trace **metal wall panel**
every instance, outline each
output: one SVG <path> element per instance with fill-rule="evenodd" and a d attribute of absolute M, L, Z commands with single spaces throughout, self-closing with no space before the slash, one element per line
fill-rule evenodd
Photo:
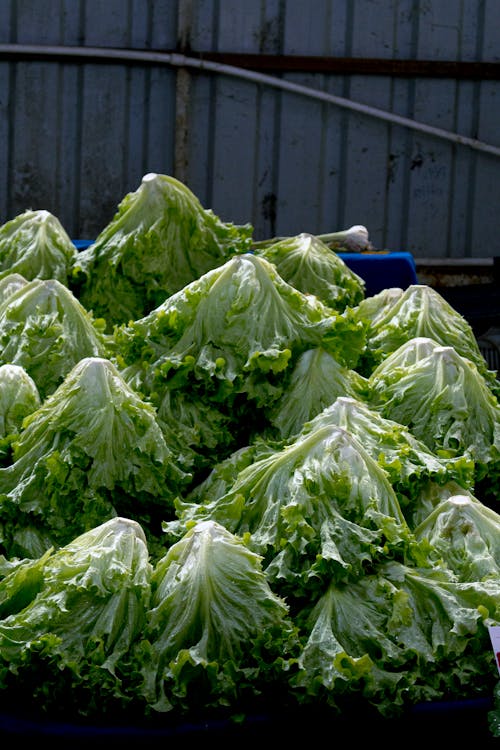
<path fill-rule="evenodd" d="M 73 237 L 94 237 L 112 217 L 123 194 L 137 187 L 143 174 L 152 171 L 173 172 L 175 129 L 175 72 L 172 68 L 135 65 L 47 61 L 0 61 L 1 140 L 0 159 L 0 220 L 5 221 L 25 210 L 43 208 L 55 214 Z M 1 0 L 0 42 L 20 44 L 152 48 L 175 48 L 177 12 L 176 5 L 168 0 L 113 0 L 103 3 L 98 0 Z"/>
<path fill-rule="evenodd" d="M 142 175 L 149 171 L 171 173 L 189 185 L 204 206 L 212 208 L 223 220 L 253 224 L 256 239 L 307 232 L 324 233 L 359 223 L 366 224 L 375 247 L 410 250 L 417 257 L 482 257 L 500 254 L 498 235 L 500 157 L 361 112 L 253 80 L 206 69 L 91 60 L 14 60 L 0 57 L 0 223 L 28 208 L 45 208 L 56 214 L 73 237 L 94 237 L 111 218 L 122 196 L 138 187 Z M 213 52 L 411 60 L 499 62 L 500 30 L 496 0 L 265 0 L 75 0 L 2 0 L 0 7 L 0 43 L 177 51 L 190 55 Z M 279 78 L 500 147 L 499 80 L 303 71 L 272 73 Z"/>
<path fill-rule="evenodd" d="M 193 73 L 191 134 L 194 143 L 186 179 L 214 209 L 239 221 L 251 218 L 258 238 L 309 231 L 319 234 L 363 222 L 377 248 L 407 249 L 421 257 L 458 257 L 496 255 L 500 249 L 495 234 L 500 166 L 498 157 L 372 117 L 291 93 L 242 82 L 228 82 Z M 498 62 L 499 36 L 498 9 L 493 2 L 389 0 L 315 0 L 306 6 L 298 0 L 281 3 L 220 3 L 208 1 L 198 4 L 191 37 L 192 48 L 291 54 L 464 61 L 483 60 Z M 291 73 L 281 77 L 359 102 L 499 147 L 499 82 L 427 78 Z M 201 113 L 209 101 L 213 115 L 204 129 Z M 229 6 L 232 17 L 229 35 L 224 35 Z M 270 40 L 262 30 L 274 29 Z M 207 30 L 216 30 L 216 42 Z"/>

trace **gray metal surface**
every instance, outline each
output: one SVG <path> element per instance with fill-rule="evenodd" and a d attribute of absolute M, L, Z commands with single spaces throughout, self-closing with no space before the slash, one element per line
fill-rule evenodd
<path fill-rule="evenodd" d="M 110 220 L 121 198 L 139 185 L 142 175 L 150 171 L 172 174 L 187 183 L 206 208 L 212 208 L 223 220 L 253 223 L 256 239 L 302 232 L 323 233 L 356 224 L 367 225 L 374 247 L 410 251 L 417 257 L 486 257 L 500 255 L 498 235 L 500 158 L 392 122 L 252 80 L 201 69 L 138 62 L 10 57 L 0 55 L 0 224 L 28 208 L 44 208 L 56 214 L 72 237 L 94 237 Z M 51 45 L 170 51 L 196 55 L 206 52 L 427 62 L 426 75 L 390 75 L 374 66 L 374 73 L 317 72 L 310 70 L 275 73 L 279 78 L 500 147 L 500 86 L 497 78 L 431 76 L 428 61 L 500 63 L 500 2 L 494 0 L 404 0 L 214 0 L 0 0 L 0 44 Z"/>

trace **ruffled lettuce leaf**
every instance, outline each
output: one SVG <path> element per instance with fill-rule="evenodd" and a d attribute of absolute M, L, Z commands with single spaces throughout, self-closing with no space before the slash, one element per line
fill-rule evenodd
<path fill-rule="evenodd" d="M 41 406 L 41 398 L 37 387 L 33 380 L 22 366 L 11 364 L 2 364 L 0 368 L 0 465 L 8 465 L 12 459 L 12 444 L 16 439 L 22 427 L 24 418 Z"/>
<path fill-rule="evenodd" d="M 20 274 L 14 272 L 1 277 L 0 280 L 0 305 L 13 293 L 22 287 L 28 284 L 28 280 Z"/>
<path fill-rule="evenodd" d="M 249 251 L 253 228 L 249 224 L 239 225 L 223 221 L 210 210 L 203 208 L 196 196 L 183 183 L 168 175 L 149 173 L 144 175 L 138 188 L 123 197 L 113 218 L 91 245 L 80 253 L 74 264 L 72 286 L 83 305 L 97 316 L 105 318 L 110 331 L 114 325 L 141 318 L 164 301 L 168 297 L 211 269 L 220 265 L 235 253 Z"/>
<path fill-rule="evenodd" d="M 455 494 L 442 500 L 414 530 L 416 537 L 429 543 L 429 555 L 431 559 L 442 561 L 453 571 L 460 581 L 480 581 L 490 577 L 498 580 L 500 576 L 500 515 L 469 494 Z"/>
<path fill-rule="evenodd" d="M 220 497 L 211 496 L 200 502 L 176 501 L 177 519 L 162 524 L 169 538 L 179 538 L 190 525 L 201 520 L 214 520 L 240 536 L 249 535 L 249 546 L 263 557 L 266 573 L 270 580 L 297 592 L 321 586 L 321 582 L 331 577 L 342 578 L 362 574 L 379 556 L 411 554 L 412 539 L 397 499 L 384 470 L 374 461 L 357 441 L 342 429 L 330 426 L 320 428 L 286 445 L 280 450 L 259 457 L 239 472 L 233 485 Z"/>
<path fill-rule="evenodd" d="M 36 384 L 23 367 L 13 364 L 2 364 L 0 368 L 0 437 L 4 437 L 19 433 L 22 427 L 24 418 L 41 406 L 41 398 Z"/>
<path fill-rule="evenodd" d="M 188 711 L 197 706 L 243 708 L 249 706 L 243 699 L 267 693 L 271 696 L 283 684 L 286 666 L 296 645 L 296 636 L 285 601 L 273 593 L 262 569 L 261 560 L 242 540 L 217 523 L 207 520 L 195 525 L 156 563 L 151 580 L 152 596 L 143 638 L 136 650 L 143 680 L 138 690 L 149 708 L 162 712 L 173 710 Z"/>
<path fill-rule="evenodd" d="M 415 494 L 414 503 L 408 509 L 407 515 L 409 524 L 413 530 L 420 525 L 439 504 L 449 498 L 455 496 L 465 496 L 474 501 L 478 501 L 473 492 L 473 488 L 467 489 L 459 483 L 452 479 L 449 480 L 443 484 L 430 479 L 419 487 L 419 491 Z"/>
<path fill-rule="evenodd" d="M 18 274 L 27 280 L 40 279 L 55 279 L 68 286 L 74 263 L 78 253 L 77 249 L 59 220 L 47 210 L 33 210 L 29 209 L 0 226 L 0 279 L 12 274 Z"/>
<path fill-rule="evenodd" d="M 500 445 L 500 405 L 474 364 L 462 356 L 452 347 L 437 346 L 429 355 L 418 360 L 413 365 L 389 368 L 383 364 L 373 372 L 369 379 L 370 402 L 387 418 L 406 426 L 434 452 L 443 451 L 451 455 L 466 454 L 476 461 L 486 462 L 497 459 Z"/>
<path fill-rule="evenodd" d="M 79 534 L 118 514 L 140 521 L 152 535 L 161 535 L 160 520 L 173 514 L 173 499 L 186 479 L 156 420 L 154 408 L 126 385 L 116 367 L 105 358 L 83 358 L 71 371 L 56 391 L 35 411 L 26 417 L 23 428 L 13 446 L 13 464 L 0 469 L 0 517 L 2 524 L 1 542 L 6 556 L 39 556 L 47 547 L 64 545 Z"/>
<path fill-rule="evenodd" d="M 389 287 L 383 289 L 377 293 L 364 298 L 358 303 L 355 309 L 360 317 L 369 322 L 372 330 L 379 320 L 385 317 L 393 306 L 400 300 L 404 292 L 403 288 L 397 287 Z"/>
<path fill-rule="evenodd" d="M 365 288 L 365 281 L 351 270 L 340 256 L 326 245 L 319 237 L 306 233 L 301 233 L 293 237 L 285 238 L 264 246 L 257 243 L 254 247 L 254 253 L 266 259 L 275 265 L 279 273 L 288 283 L 302 292 L 314 295 L 327 305 L 342 312 L 347 306 L 355 306 L 364 298 Z"/>
<path fill-rule="evenodd" d="M 126 706 L 135 698 L 121 678 L 133 644 L 142 635 L 151 593 L 150 583 L 152 570 L 145 537 L 140 525 L 131 519 L 116 517 L 84 533 L 56 551 L 50 549 L 42 558 L 20 561 L 9 570 L 4 568 L 0 586 L 0 683 L 12 704 L 35 700 L 41 711 L 67 718 L 69 710 L 75 715 L 104 714 L 107 707 Z"/>
<path fill-rule="evenodd" d="M 435 568 L 415 568 L 396 561 L 390 561 L 381 565 L 376 573 L 347 584 L 332 583 L 313 607 L 305 608 L 297 618 L 307 637 L 299 662 L 300 670 L 291 680 L 291 686 L 303 703 L 320 698 L 335 706 L 346 691 L 360 694 L 386 716 L 399 714 L 404 707 L 422 701 L 443 700 L 449 695 L 470 697 L 475 694 L 484 694 L 492 684 L 491 655 L 487 626 L 498 623 L 500 598 L 499 578 L 476 582 L 458 582 L 449 572 Z"/>
<path fill-rule="evenodd" d="M 342 365 L 330 354 L 321 347 L 315 347 L 302 353 L 293 368 L 289 382 L 283 394 L 272 407 L 268 413 L 269 422 L 276 432 L 276 439 L 290 439 L 299 433 L 303 426 L 335 401 L 336 397 L 347 396 L 357 399 L 365 397 L 367 389 L 367 380 L 353 369 Z"/>
<path fill-rule="evenodd" d="M 385 314 L 372 317 L 367 332 L 366 349 L 364 355 L 363 372 L 371 371 L 390 354 L 411 338 L 428 337 L 443 346 L 452 347 L 462 356 L 474 363 L 480 373 L 494 390 L 498 391 L 499 385 L 494 372 L 488 369 L 488 365 L 481 352 L 472 328 L 468 321 L 446 301 L 438 291 L 425 284 L 415 284 L 407 287 L 397 301 L 385 307 Z"/>
<path fill-rule="evenodd" d="M 283 448 L 284 441 L 273 442 L 258 438 L 253 443 L 243 446 L 229 454 L 226 458 L 213 464 L 208 474 L 199 482 L 194 484 L 184 496 L 189 503 L 211 502 L 216 500 L 230 490 L 241 471 L 262 458 L 274 455 Z"/>
<path fill-rule="evenodd" d="M 387 473 L 391 484 L 397 495 L 405 517 L 409 519 L 423 489 L 427 487 L 429 480 L 442 485 L 453 480 L 465 488 L 473 488 L 475 477 L 475 463 L 464 456 L 453 457 L 437 455 L 421 440 L 417 439 L 406 426 L 400 423 L 384 417 L 376 410 L 361 400 L 347 396 L 339 396 L 333 403 L 304 425 L 302 433 L 306 434 L 323 425 L 335 425 L 347 431 L 357 439 L 371 456 Z"/>
<path fill-rule="evenodd" d="M 34 279 L 11 294 L 0 304 L 0 364 L 15 364 L 24 368 L 34 381 L 42 399 L 51 394 L 62 382 L 73 366 L 86 356 L 109 356 L 108 341 L 102 331 L 101 322 L 94 319 L 65 285 L 54 279 Z"/>
<path fill-rule="evenodd" d="M 115 329 L 114 338 L 117 359 L 127 382 L 155 405 L 160 420 L 166 431 L 174 430 L 190 449 L 207 454 L 214 463 L 246 444 L 268 424 L 269 408 L 286 391 L 291 371 L 299 357 L 308 348 L 321 347 L 344 367 L 351 368 L 363 346 L 363 326 L 353 320 L 349 312 L 337 313 L 328 308 L 316 298 L 303 294 L 285 282 L 270 262 L 249 253 L 232 258 L 219 268 L 211 270 L 169 298 L 146 317 Z M 199 411 L 201 405 L 210 412 L 207 419 L 189 416 L 190 406 L 192 412 Z M 203 438 L 200 442 L 192 424 L 203 425 Z"/>
<path fill-rule="evenodd" d="M 244 254 L 230 259 L 220 267 L 208 272 L 179 291 L 145 317 L 117 328 L 114 334 L 118 352 L 125 368 L 141 362 L 144 371 L 142 386 L 152 388 L 159 374 L 166 380 L 176 375 L 178 380 L 191 376 L 190 386 L 200 380 L 206 388 L 209 383 L 220 397 L 232 392 L 251 392 L 259 386 L 259 380 L 281 373 L 307 348 L 320 345 L 346 366 L 354 366 L 364 343 L 364 326 L 352 320 L 350 313 L 335 313 L 316 298 L 300 293 L 281 278 L 272 264 L 251 254 Z"/>

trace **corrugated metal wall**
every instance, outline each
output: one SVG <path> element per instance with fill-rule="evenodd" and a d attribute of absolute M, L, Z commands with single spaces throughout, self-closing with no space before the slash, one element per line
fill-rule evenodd
<path fill-rule="evenodd" d="M 174 174 L 225 221 L 253 223 L 256 239 L 301 232 L 324 233 L 359 223 L 367 225 L 375 247 L 412 251 L 416 257 L 480 257 L 500 255 L 499 228 L 500 156 L 411 129 L 389 121 L 252 80 L 191 67 L 88 59 L 25 57 L 1 53 L 0 58 L 0 223 L 28 208 L 44 208 L 56 214 L 72 237 L 94 237 L 110 219 L 124 194 L 137 188 L 144 173 L 152 171 Z M 367 72 L 297 70 L 270 74 L 500 148 L 499 76 L 482 79 L 468 74 L 443 76 L 438 63 L 455 62 L 499 63 L 500 32 L 498 0 L 265 0 L 46 0 L 0 0 L 0 44 L 176 51 L 195 57 L 201 53 L 269 55 L 435 62 L 437 75 L 409 75 Z"/>

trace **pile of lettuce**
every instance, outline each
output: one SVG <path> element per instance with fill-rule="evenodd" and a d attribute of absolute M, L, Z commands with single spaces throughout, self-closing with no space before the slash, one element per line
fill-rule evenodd
<path fill-rule="evenodd" d="M 488 628 L 500 625 L 500 382 L 482 357 L 469 324 L 430 287 L 419 284 L 366 297 L 363 282 L 348 270 L 335 248 L 352 241 L 352 231 L 254 241 L 251 227 L 223 222 L 178 181 L 166 175 L 147 174 L 136 191 L 125 196 L 115 217 L 86 251 L 67 254 L 68 276 L 46 276 L 41 250 L 32 257 L 33 241 L 25 228 L 5 251 L 0 297 L 0 687 L 8 705 L 28 705 L 50 715 L 148 720 L 225 715 L 237 720 L 254 711 L 314 706 L 339 714 L 355 705 L 391 718 L 420 703 L 492 695 L 498 678 Z"/>

